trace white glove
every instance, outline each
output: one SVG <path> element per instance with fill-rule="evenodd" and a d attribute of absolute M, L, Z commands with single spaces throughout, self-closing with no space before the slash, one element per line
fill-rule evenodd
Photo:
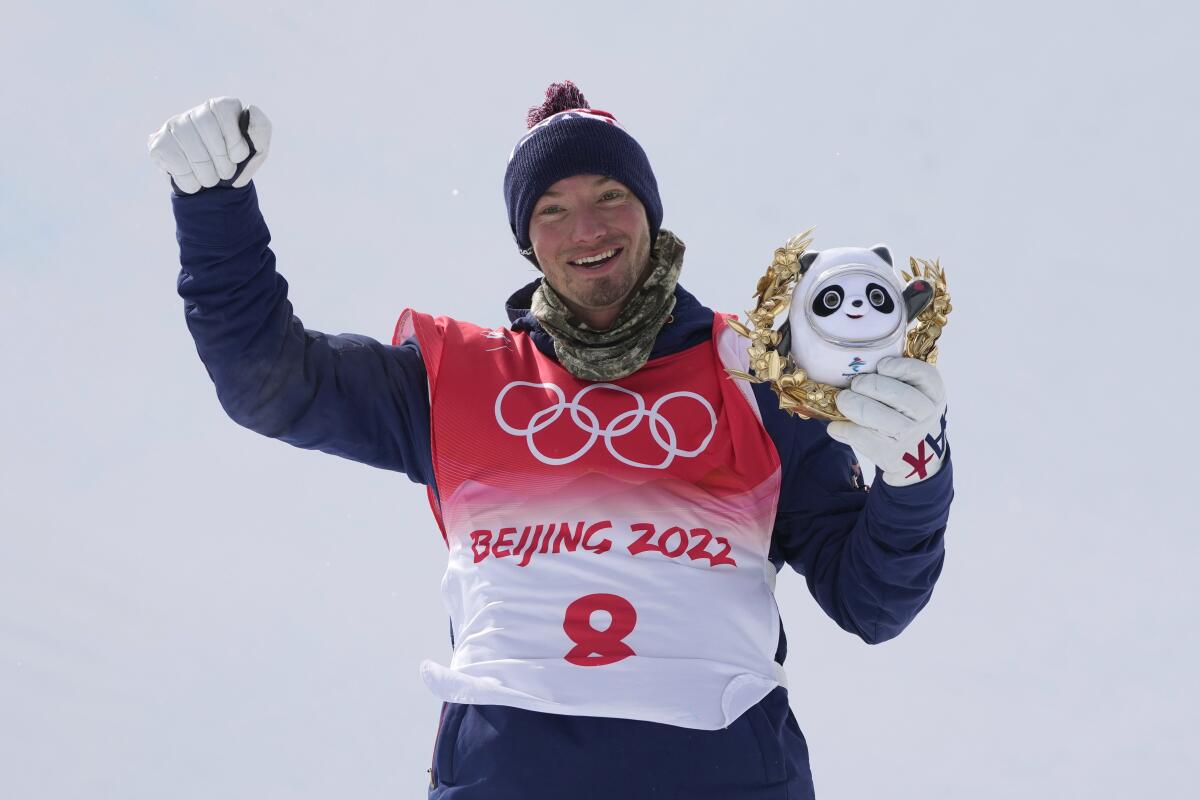
<path fill-rule="evenodd" d="M 839 392 L 836 399 L 837 407 L 851 422 L 831 422 L 828 426 L 828 436 L 849 446 L 881 468 L 885 483 L 894 486 L 907 486 L 924 480 L 939 472 L 948 449 L 945 430 L 946 398 L 943 382 L 936 367 L 918 359 L 902 357 L 889 357 L 878 362 L 877 373 L 859 375 L 852 380 L 850 388 Z"/>
<path fill-rule="evenodd" d="M 243 111 L 241 100 L 229 96 L 210 99 L 190 110 L 168 119 L 161 128 L 149 136 L 148 146 L 151 159 L 167 173 L 176 191 L 183 194 L 193 194 L 220 184 L 240 188 L 246 185 L 267 157 L 270 145 L 271 123 L 259 108 L 252 105 Z"/>

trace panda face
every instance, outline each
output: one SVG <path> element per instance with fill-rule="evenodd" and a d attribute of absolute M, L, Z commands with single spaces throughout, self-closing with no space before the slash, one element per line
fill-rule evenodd
<path fill-rule="evenodd" d="M 839 283 L 828 283 L 823 288 L 820 295 L 813 300 L 812 310 L 818 317 L 827 317 L 839 311 L 845 300 L 845 289 Z M 871 281 L 864 289 L 866 298 L 872 309 L 886 315 L 894 311 L 895 303 L 886 287 Z M 853 299 L 844 314 L 850 319 L 862 319 L 865 315 L 861 299 Z"/>
<path fill-rule="evenodd" d="M 817 283 L 810 293 L 806 311 L 811 325 L 825 338 L 832 341 L 862 343 L 884 339 L 892 335 L 902 323 L 902 311 L 896 289 L 887 278 L 865 267 L 857 266 L 834 270 Z"/>

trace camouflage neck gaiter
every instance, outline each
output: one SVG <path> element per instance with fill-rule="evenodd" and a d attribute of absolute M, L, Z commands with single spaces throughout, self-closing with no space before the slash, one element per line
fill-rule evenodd
<path fill-rule="evenodd" d="M 685 244 L 671 232 L 661 229 L 650 257 L 651 271 L 642 287 L 629 301 L 609 329 L 598 332 L 575 318 L 557 294 L 544 279 L 534 293 L 531 310 L 538 322 L 552 336 L 556 355 L 563 366 L 575 377 L 593 381 L 610 381 L 632 374 L 646 363 L 658 333 L 675 306 L 675 290 L 681 268 Z"/>

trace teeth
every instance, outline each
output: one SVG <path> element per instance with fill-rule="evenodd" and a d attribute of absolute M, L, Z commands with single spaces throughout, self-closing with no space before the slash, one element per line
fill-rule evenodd
<path fill-rule="evenodd" d="M 591 264 L 612 257 L 617 252 L 613 249 L 594 256 L 579 259 L 571 263 L 579 265 Z"/>

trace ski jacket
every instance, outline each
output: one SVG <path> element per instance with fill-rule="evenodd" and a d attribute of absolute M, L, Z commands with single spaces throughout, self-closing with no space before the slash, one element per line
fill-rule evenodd
<path fill-rule="evenodd" d="M 186 322 L 227 414 L 242 426 L 299 447 L 319 450 L 403 474 L 428 487 L 435 504 L 441 497 L 431 444 L 429 374 L 416 337 L 392 345 L 357 335 L 330 335 L 306 329 L 292 311 L 252 183 L 240 189 L 220 188 L 172 198 L 180 250 L 179 293 L 184 301 Z M 806 744 L 787 703 L 787 690 L 778 686 L 723 729 L 699 730 L 645 720 L 550 713 L 497 704 L 445 703 L 437 737 L 429 796 L 451 800 L 570 797 L 796 798 L 813 796 Z M 867 492 L 852 451 L 826 437 L 822 421 L 796 419 L 781 411 L 769 385 L 751 386 L 759 417 L 780 465 L 779 496 L 767 556 L 776 571 L 786 563 L 804 576 L 810 592 L 831 620 L 871 644 L 897 636 L 929 601 L 944 558 L 943 537 L 953 494 L 951 460 L 929 481 L 895 488 L 878 479 Z M 711 345 L 715 314 L 679 286 L 672 321 L 663 327 L 650 355 L 651 360 Z M 536 280 L 508 299 L 509 330 L 524 335 L 544 358 L 554 361 L 553 342 L 528 311 Z M 774 661 L 783 663 L 788 647 L 781 627 Z"/>

